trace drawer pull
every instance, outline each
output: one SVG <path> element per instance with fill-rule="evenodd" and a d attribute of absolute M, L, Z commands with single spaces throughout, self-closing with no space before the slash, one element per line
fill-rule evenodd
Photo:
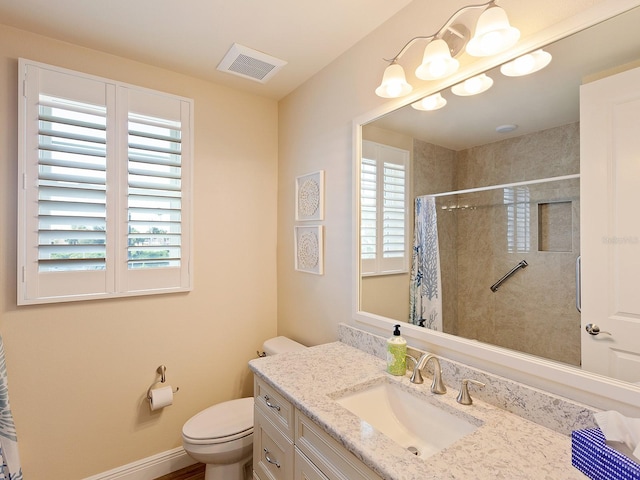
<path fill-rule="evenodd" d="M 269 452 L 266 447 L 265 449 L 264 447 L 264 455 L 267 462 L 274 465 L 278 468 L 282 467 L 281 466 L 280 463 L 270 457 Z"/>
<path fill-rule="evenodd" d="M 280 406 L 279 406 L 276 404 L 274 404 L 270 403 L 270 398 L 268 395 L 264 395 L 264 398 L 267 406 L 274 409 L 278 411 L 280 411 Z"/>

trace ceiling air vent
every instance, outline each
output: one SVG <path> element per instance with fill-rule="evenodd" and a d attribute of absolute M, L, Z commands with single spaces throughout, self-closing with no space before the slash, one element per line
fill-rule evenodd
<path fill-rule="evenodd" d="M 273 77 L 287 62 L 238 44 L 234 43 L 218 66 L 217 70 L 233 74 L 256 81 L 261 83 L 265 83 Z"/>

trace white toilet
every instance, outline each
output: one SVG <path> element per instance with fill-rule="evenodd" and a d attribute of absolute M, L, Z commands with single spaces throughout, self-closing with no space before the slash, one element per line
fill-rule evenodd
<path fill-rule="evenodd" d="M 205 480 L 245 480 L 251 478 L 251 467 L 253 443 L 253 397 L 247 397 L 223 402 L 210 407 L 190 418 L 184 425 L 182 430 L 183 446 L 186 452 L 194 459 L 206 465 Z M 306 347 L 286 337 L 280 336 L 265 341 L 263 345 L 265 355 L 273 355 L 290 351 L 300 350 Z"/>

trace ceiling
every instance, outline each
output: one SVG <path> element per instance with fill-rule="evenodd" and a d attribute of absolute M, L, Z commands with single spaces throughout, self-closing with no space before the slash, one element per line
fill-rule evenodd
<path fill-rule="evenodd" d="M 226 86 L 279 100 L 295 89 L 408 4 L 412 0 L 325 0 L 318 2 L 294 0 L 84 0 L 0 0 L 0 23 L 78 45 L 147 63 Z M 285 66 L 265 84 L 215 70 L 234 42 L 288 62 Z"/>
<path fill-rule="evenodd" d="M 495 81 L 490 90 L 474 97 L 457 97 L 448 89 L 441 93 L 448 103 L 443 109 L 430 112 L 419 111 L 407 106 L 376 120 L 374 126 L 397 132 L 456 151 L 579 121 L 579 87 L 584 80 L 621 65 L 640 60 L 640 36 L 637 29 L 640 24 L 640 7 L 639 7 L 545 47 L 554 56 L 551 64 L 544 69 L 531 75 L 517 78 L 503 76 L 497 68 L 486 73 Z M 515 124 L 519 129 L 506 134 L 495 132 L 497 126 Z"/>

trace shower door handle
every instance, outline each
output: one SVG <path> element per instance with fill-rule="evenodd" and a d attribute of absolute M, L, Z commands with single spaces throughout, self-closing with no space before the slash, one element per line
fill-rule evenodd
<path fill-rule="evenodd" d="M 578 256 L 576 260 L 575 276 L 576 294 L 576 307 L 577 311 L 581 313 L 581 256 Z"/>

